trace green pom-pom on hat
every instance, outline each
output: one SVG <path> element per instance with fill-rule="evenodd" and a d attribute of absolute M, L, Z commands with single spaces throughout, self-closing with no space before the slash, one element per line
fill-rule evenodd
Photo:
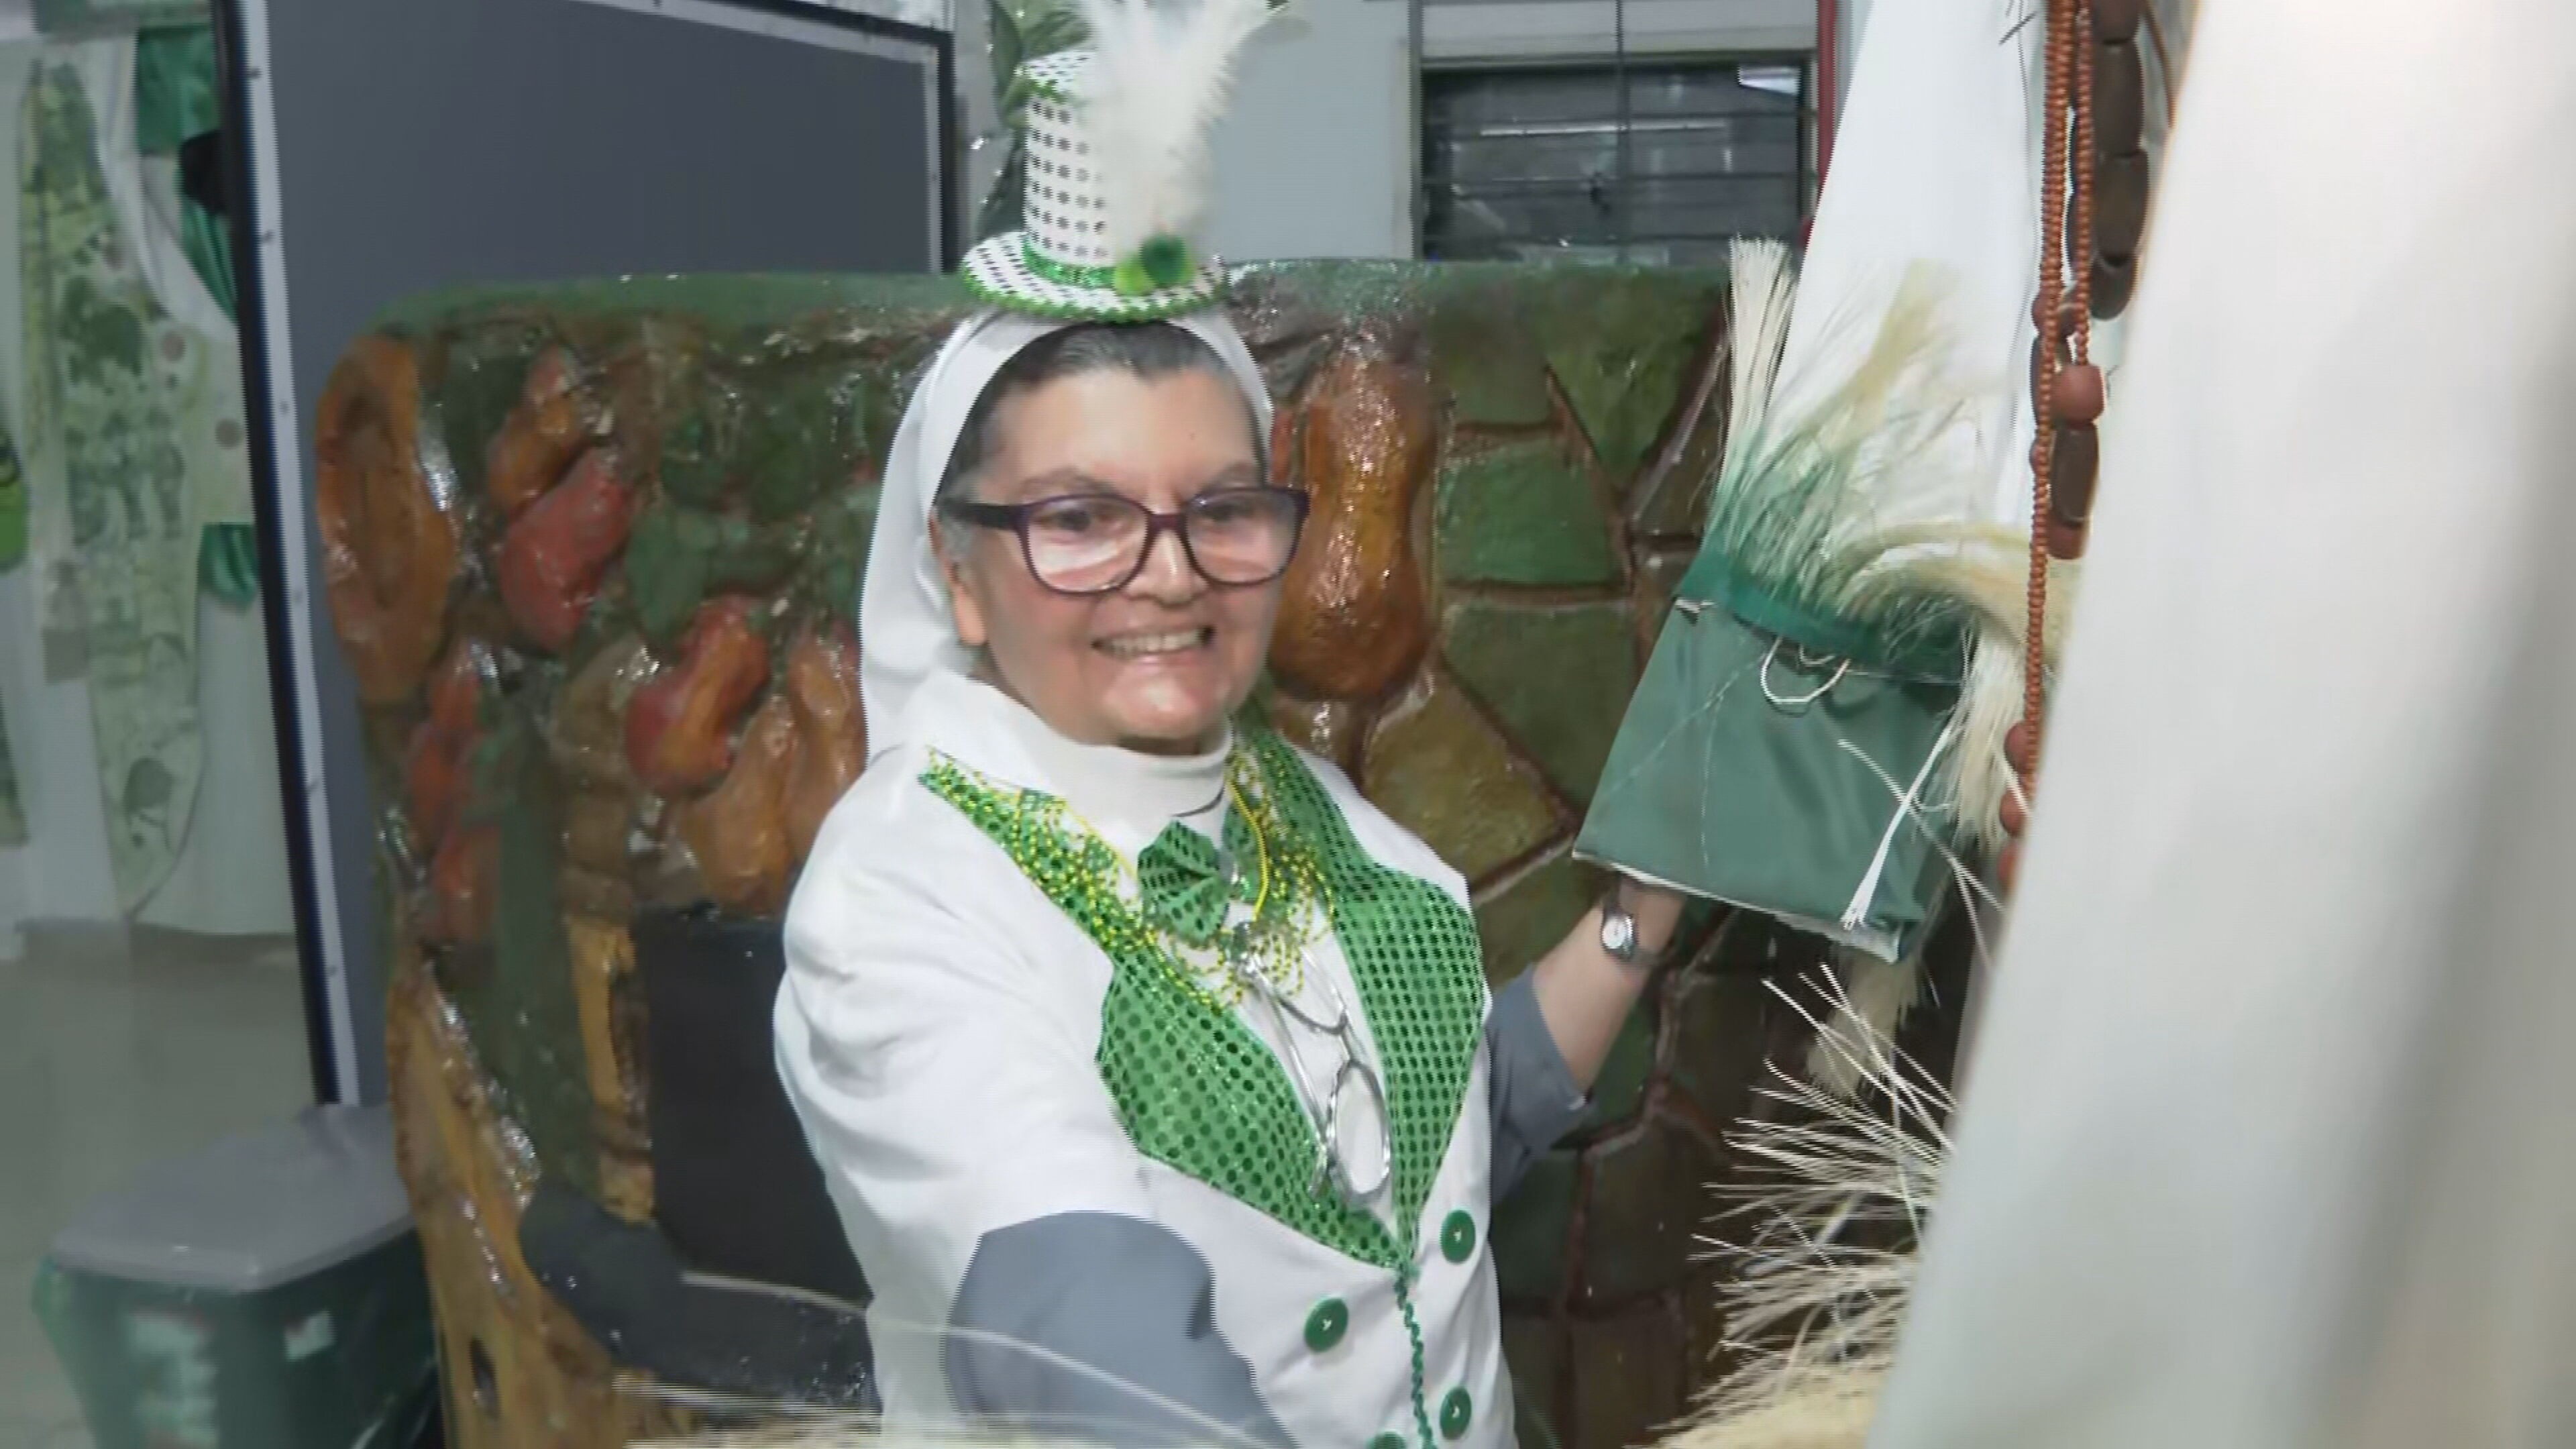
<path fill-rule="evenodd" d="M 1187 243 L 1178 236 L 1163 234 L 1151 238 L 1140 248 L 1137 259 L 1144 272 L 1158 289 L 1180 286 L 1190 278 L 1194 270 L 1194 259 Z"/>
<path fill-rule="evenodd" d="M 1165 234 L 1148 239 L 1133 256 L 1117 265 L 1113 272 L 1113 287 L 1123 296 L 1141 296 L 1183 285 L 1192 279 L 1196 264 L 1188 245 L 1181 237 Z"/>

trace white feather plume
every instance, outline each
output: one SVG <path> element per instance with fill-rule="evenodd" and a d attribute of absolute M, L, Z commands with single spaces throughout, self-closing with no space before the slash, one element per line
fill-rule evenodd
<path fill-rule="evenodd" d="M 1850 1029 L 1868 1011 L 1827 975 L 1825 1010 L 1818 1012 L 1775 984 L 1773 990 L 1816 1029 L 1818 1047 L 1839 1054 L 1859 1090 L 1847 1094 L 1774 1067 L 1766 1111 L 1739 1122 L 1728 1140 L 1759 1175 L 1734 1193 L 1753 1225 L 1749 1232 L 1710 1244 L 1734 1270 L 1724 1292 L 1727 1337 L 1742 1355 L 1738 1368 L 1702 1396 L 1692 1421 L 1666 1436 L 1655 1449 L 1863 1449 L 1915 1284 L 1918 1242 L 1947 1166 L 1952 1099 L 1945 1086 L 1875 1033 Z"/>
<path fill-rule="evenodd" d="M 1269 0 L 1191 0 L 1158 4 L 1151 0 L 1081 0 L 1093 54 L 1082 103 L 1104 210 L 1104 240 L 1112 257 L 1127 258 L 1158 235 L 1190 238 L 1202 217 L 1209 189 L 1211 131 L 1231 92 L 1236 59 L 1244 43 L 1274 12 Z"/>
<path fill-rule="evenodd" d="M 1730 409 L 1719 477 L 1740 477 L 1750 469 L 1754 444 L 1765 436 L 1765 418 L 1787 342 L 1797 287 L 1797 274 L 1787 246 L 1771 239 L 1737 239 L 1730 245 Z"/>
<path fill-rule="evenodd" d="M 1844 1099 L 1856 1097 L 1869 1082 L 1868 1067 L 1879 1056 L 1893 1052 L 1897 1029 L 1926 995 L 1927 979 L 1920 951 L 1892 962 L 1838 943 L 1830 952 L 1830 969 L 1837 988 L 1830 1028 L 1819 1031 L 1810 1048 L 1805 1069 L 1810 1081 Z"/>

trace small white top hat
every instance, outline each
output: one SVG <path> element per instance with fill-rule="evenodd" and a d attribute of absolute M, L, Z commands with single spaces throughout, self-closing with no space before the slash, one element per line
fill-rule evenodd
<path fill-rule="evenodd" d="M 1093 46 L 1024 63 L 1018 75 L 1026 92 L 1023 229 L 989 239 L 972 249 L 961 267 L 968 288 L 996 307 L 1053 318 L 1129 322 L 1156 320 L 1208 306 L 1223 293 L 1224 269 L 1192 239 L 1205 208 L 1209 131 L 1230 86 L 1233 59 L 1243 42 L 1273 11 L 1269 0 L 1199 0 L 1185 7 L 1140 0 L 1085 0 Z"/>

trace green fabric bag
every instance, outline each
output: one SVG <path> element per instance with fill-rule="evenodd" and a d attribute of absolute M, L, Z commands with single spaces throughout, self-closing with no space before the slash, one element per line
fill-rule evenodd
<path fill-rule="evenodd" d="M 1939 909 L 1951 872 L 1946 807 L 1927 798 L 1950 744 L 1949 721 L 1958 697 L 1966 649 L 1890 651 L 1836 621 L 1810 614 L 1731 578 L 1724 559 L 1711 550 L 1689 572 L 1625 717 L 1575 850 L 1581 858 L 1780 919 L 1887 960 L 1913 953 Z"/>

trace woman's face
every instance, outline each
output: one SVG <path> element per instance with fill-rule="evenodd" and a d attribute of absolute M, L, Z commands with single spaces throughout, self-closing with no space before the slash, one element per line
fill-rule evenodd
<path fill-rule="evenodd" d="M 1266 655 L 1282 585 L 1213 585 L 1193 567 L 1178 536 L 1156 537 L 1141 569 L 1122 589 L 1077 597 L 1048 589 L 1031 574 L 1017 537 L 1007 530 L 963 527 L 943 520 L 937 532 L 960 639 L 986 651 L 996 682 L 1062 735 L 1078 742 L 1176 754 L 1207 748 L 1250 692 Z M 1248 405 L 1230 380 L 1197 369 L 1148 379 L 1110 368 L 1069 375 L 1004 397 L 993 415 L 996 444 L 967 486 L 979 504 L 1013 505 L 1073 495 L 1118 495 L 1159 513 L 1173 513 L 1204 491 L 1261 484 Z"/>

